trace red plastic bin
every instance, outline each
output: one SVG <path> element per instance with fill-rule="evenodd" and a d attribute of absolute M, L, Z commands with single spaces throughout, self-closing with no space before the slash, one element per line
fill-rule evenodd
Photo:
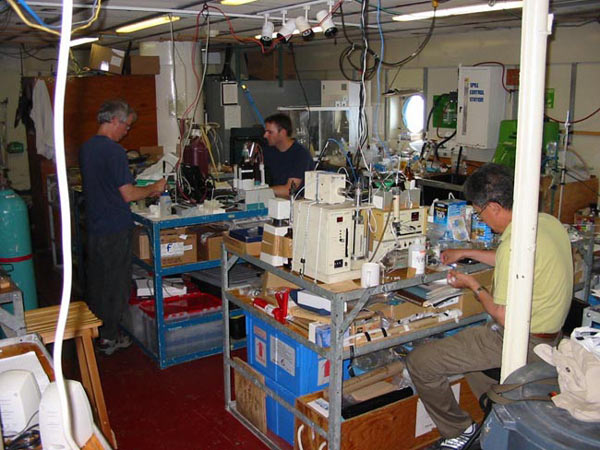
<path fill-rule="evenodd" d="M 183 295 L 163 298 L 164 321 L 174 321 L 187 319 L 193 316 L 216 312 L 221 310 L 222 302 L 221 298 L 202 292 L 194 292 Z M 156 317 L 155 308 L 155 302 L 154 298 L 150 298 L 139 303 L 139 307 L 145 314 L 154 319 Z"/>

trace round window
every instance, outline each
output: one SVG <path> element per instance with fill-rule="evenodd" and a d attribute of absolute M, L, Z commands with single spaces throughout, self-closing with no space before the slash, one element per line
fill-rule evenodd
<path fill-rule="evenodd" d="M 404 100 L 402 111 L 402 116 L 404 125 L 411 134 L 418 134 L 422 132 L 424 128 L 424 112 L 425 102 L 422 94 L 414 94 Z"/>

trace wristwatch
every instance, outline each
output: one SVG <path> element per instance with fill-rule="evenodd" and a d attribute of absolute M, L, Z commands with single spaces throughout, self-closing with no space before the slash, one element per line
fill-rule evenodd
<path fill-rule="evenodd" d="M 481 285 L 476 289 L 474 291 L 475 296 L 479 301 L 479 296 L 482 291 L 487 291 L 487 289 L 482 285 Z"/>

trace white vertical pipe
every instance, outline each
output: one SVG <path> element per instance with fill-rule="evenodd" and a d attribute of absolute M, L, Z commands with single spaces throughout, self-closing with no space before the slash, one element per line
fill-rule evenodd
<path fill-rule="evenodd" d="M 548 14 L 549 0 L 524 0 L 521 42 L 520 79 L 515 182 L 512 224 L 510 266 L 502 364 L 502 381 L 515 370 L 526 364 L 530 324 L 534 268 L 541 155 L 543 124 L 545 75 L 547 39 L 552 27 L 552 15 Z"/>
<path fill-rule="evenodd" d="M 140 43 L 140 54 L 144 56 L 160 56 L 160 73 L 155 76 L 156 88 L 158 145 L 162 145 L 165 153 L 176 153 L 179 142 L 179 127 L 178 120 L 195 97 L 198 89 L 198 83 L 195 77 L 192 62 L 192 51 L 195 51 L 195 71 L 201 76 L 202 72 L 200 44 L 195 47 L 193 42 L 175 42 L 175 54 L 173 54 L 173 43 L 169 41 L 158 42 L 154 41 Z M 202 123 L 204 112 L 201 99 L 200 104 L 196 110 L 193 119 L 194 123 Z"/>

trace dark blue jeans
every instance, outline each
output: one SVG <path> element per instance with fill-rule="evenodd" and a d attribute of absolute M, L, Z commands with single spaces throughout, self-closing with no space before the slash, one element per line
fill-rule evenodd
<path fill-rule="evenodd" d="M 118 233 L 103 235 L 88 234 L 87 239 L 87 279 L 86 300 L 94 314 L 103 321 L 103 325 L 100 329 L 100 336 L 105 339 L 115 340 L 118 335 L 118 327 L 130 294 L 132 273 L 132 228 Z"/>

